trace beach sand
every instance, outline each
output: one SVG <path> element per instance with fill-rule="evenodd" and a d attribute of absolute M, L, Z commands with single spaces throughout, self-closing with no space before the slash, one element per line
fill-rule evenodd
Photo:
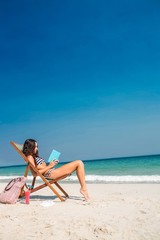
<path fill-rule="evenodd" d="M 79 187 L 78 183 L 62 183 L 62 185 L 69 194 L 70 198 L 63 202 L 53 196 L 51 190 L 48 188 L 43 189 L 31 195 L 30 204 L 26 205 L 24 199 L 21 199 L 16 205 L 0 204 L 0 217 L 1 221 L 0 228 L 0 239 L 7 240 L 11 239 L 19 240 L 23 239 L 28 240 L 47 240 L 53 239 L 62 240 L 93 240 L 97 239 L 102 240 L 160 240 L 160 184 L 88 184 L 88 188 L 93 201 L 88 203 L 84 201 L 79 192 Z M 7 183 L 0 183 L 0 193 L 4 188 Z"/>

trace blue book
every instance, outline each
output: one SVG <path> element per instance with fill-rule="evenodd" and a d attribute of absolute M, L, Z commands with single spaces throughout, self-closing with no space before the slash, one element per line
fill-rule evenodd
<path fill-rule="evenodd" d="M 58 160 L 61 153 L 53 149 L 50 155 L 48 160 L 47 161 L 48 163 L 52 161 Z"/>

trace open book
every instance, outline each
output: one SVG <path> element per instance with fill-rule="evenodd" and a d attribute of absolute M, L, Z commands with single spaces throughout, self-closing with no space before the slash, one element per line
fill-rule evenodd
<path fill-rule="evenodd" d="M 53 149 L 47 161 L 48 163 L 52 161 L 58 160 L 61 153 Z"/>

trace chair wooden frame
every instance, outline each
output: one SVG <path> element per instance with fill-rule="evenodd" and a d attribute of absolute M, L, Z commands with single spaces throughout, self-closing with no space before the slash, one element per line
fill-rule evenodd
<path fill-rule="evenodd" d="M 65 190 L 59 185 L 58 181 L 59 181 L 67 177 L 68 175 L 65 176 L 60 178 L 56 179 L 47 180 L 38 170 L 30 161 L 29 162 L 26 156 L 25 156 L 21 150 L 22 150 L 23 145 L 21 144 L 16 143 L 12 141 L 10 143 L 14 148 L 20 155 L 25 161 L 27 164 L 24 175 L 26 178 L 28 175 L 29 169 L 33 176 L 32 185 L 32 189 L 29 191 L 32 193 L 37 191 L 43 188 L 48 186 L 52 191 L 61 201 L 66 201 L 64 200 L 70 196 L 65 192 Z M 38 175 L 42 180 L 44 183 L 36 187 L 33 186 L 35 186 L 36 178 Z M 53 184 L 55 184 L 58 189 L 66 196 L 64 197 L 63 198 L 52 185 Z M 20 197 L 23 197 L 25 194 L 24 190 L 23 192 L 22 190 L 21 193 Z"/>

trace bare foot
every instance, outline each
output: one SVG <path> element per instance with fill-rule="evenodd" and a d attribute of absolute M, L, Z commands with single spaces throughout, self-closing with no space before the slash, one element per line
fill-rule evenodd
<path fill-rule="evenodd" d="M 87 190 L 85 189 L 80 189 L 80 192 L 84 197 L 86 201 L 90 201 L 90 198 Z"/>

